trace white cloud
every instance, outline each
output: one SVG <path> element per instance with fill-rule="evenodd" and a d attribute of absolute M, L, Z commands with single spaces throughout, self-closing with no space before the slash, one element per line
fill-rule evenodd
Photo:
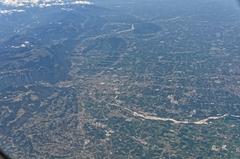
<path fill-rule="evenodd" d="M 59 6 L 72 4 L 79 5 L 88 5 L 92 4 L 91 2 L 84 0 L 67 0 L 69 1 L 63 0 L 0 0 L 0 4 L 1 3 L 5 5 L 13 6 L 17 7 L 22 6 L 33 6 L 46 7 L 59 5 Z"/>
<path fill-rule="evenodd" d="M 10 14 L 23 12 L 25 11 L 21 9 L 10 9 L 8 10 L 0 10 L 0 15 L 8 15 Z"/>

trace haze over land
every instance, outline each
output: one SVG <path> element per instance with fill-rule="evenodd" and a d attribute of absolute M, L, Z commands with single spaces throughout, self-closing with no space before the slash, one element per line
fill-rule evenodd
<path fill-rule="evenodd" d="M 92 158 L 100 159 L 104 158 L 119 159 L 131 158 L 142 159 L 162 158 L 181 159 L 196 158 L 213 159 L 240 158 L 240 59 L 240 8 L 235 0 L 131 0 L 127 1 L 113 0 L 94 0 L 90 1 L 5 1 L 0 4 L 0 132 L 0 147 L 13 158 L 21 159 L 62 158 L 70 159 L 79 158 L 83 159 Z"/>

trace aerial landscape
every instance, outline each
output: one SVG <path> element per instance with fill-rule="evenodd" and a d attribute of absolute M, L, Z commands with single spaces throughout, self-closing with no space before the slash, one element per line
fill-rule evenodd
<path fill-rule="evenodd" d="M 0 148 L 13 159 L 240 159 L 240 153 L 240 3 L 235 0 L 128 0 L 93 0 L 89 1 L 73 0 L 0 0 Z"/>

